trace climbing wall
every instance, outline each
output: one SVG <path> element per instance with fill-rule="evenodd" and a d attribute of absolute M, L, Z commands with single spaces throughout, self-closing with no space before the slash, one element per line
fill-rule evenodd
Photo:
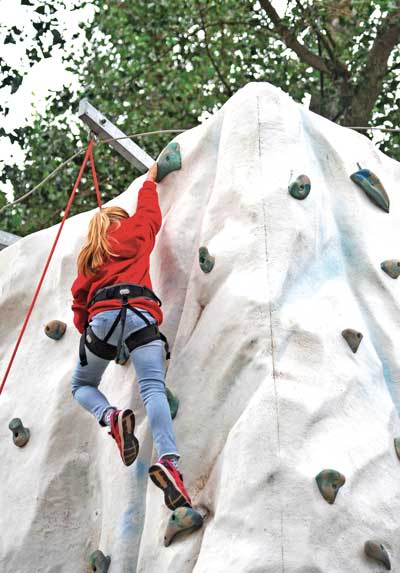
<path fill-rule="evenodd" d="M 400 339 L 400 285 L 397 262 L 400 252 L 400 165 L 376 150 L 366 137 L 316 116 L 267 83 L 251 83 L 236 93 L 218 112 L 203 124 L 178 136 L 183 168 L 170 174 L 157 186 L 164 220 L 152 258 L 153 288 L 163 301 L 165 320 L 162 328 L 173 346 L 166 381 L 181 403 L 174 424 L 182 459 L 181 469 L 195 506 L 206 516 L 202 528 L 191 534 L 178 536 L 165 548 L 164 536 L 170 512 L 164 507 L 161 493 L 149 480 L 146 473 L 154 457 L 151 437 L 131 365 L 110 364 L 101 387 L 112 403 L 135 410 L 141 450 L 137 461 L 129 468 L 123 466 L 113 441 L 72 399 L 69 380 L 77 357 L 79 336 L 72 325 L 70 286 L 74 278 L 76 257 L 93 211 L 68 220 L 0 402 L 1 465 L 0 566 L 1 572 L 85 572 L 90 553 L 98 548 L 111 557 L 110 573 L 158 572 L 201 573 L 358 573 L 400 568 L 400 464 L 393 441 L 400 435 L 400 356 L 396 345 Z M 0 325 L 0 372 L 4 372 L 57 227 L 28 236 L 0 253 L 1 320 Z M 18 417 L 30 431 L 30 441 L 22 448 L 14 445 L 8 423 Z M 133 212 L 143 176 L 112 202 Z M 56 342 L 45 335 L 44 326 L 55 318 L 68 324 L 64 336 Z"/>

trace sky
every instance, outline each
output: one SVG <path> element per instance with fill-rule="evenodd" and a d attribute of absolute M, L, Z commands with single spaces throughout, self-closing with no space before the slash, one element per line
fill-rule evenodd
<path fill-rule="evenodd" d="M 10 111 L 6 116 L 0 114 L 0 126 L 8 131 L 28 125 L 37 114 L 43 114 L 46 108 L 46 98 L 50 93 L 59 91 L 64 86 L 68 86 L 75 92 L 79 86 L 77 78 L 66 69 L 66 65 L 62 60 L 63 50 L 59 48 L 54 49 L 52 56 L 41 61 L 30 68 L 25 48 L 34 46 L 33 39 L 35 31 L 33 24 L 40 16 L 34 11 L 35 7 L 20 5 L 19 0 L 0 0 L 0 44 L 2 48 L 1 56 L 5 63 L 26 74 L 20 87 L 14 94 L 10 93 L 10 87 L 0 88 L 0 105 L 9 107 Z M 84 8 L 75 10 L 69 9 L 77 0 L 66 0 L 67 9 L 58 9 L 56 13 L 62 29 L 62 35 L 66 42 L 65 51 L 72 51 L 79 56 L 82 52 L 84 33 L 79 27 L 80 22 L 88 22 L 94 17 L 95 11 L 93 7 L 89 5 Z M 3 168 L 5 163 L 22 166 L 24 161 L 24 154 L 18 144 L 11 144 L 8 138 L 2 137 L 0 141 L 0 172 Z M 24 31 L 22 41 L 16 44 L 3 44 L 8 27 L 16 26 Z M 0 184 L 0 190 L 6 193 L 8 200 L 12 199 L 12 184 Z M 36 6 L 44 3 L 36 1 Z M 78 34 L 78 38 L 73 38 L 74 34 Z M 58 3 L 53 0 L 53 6 Z"/>

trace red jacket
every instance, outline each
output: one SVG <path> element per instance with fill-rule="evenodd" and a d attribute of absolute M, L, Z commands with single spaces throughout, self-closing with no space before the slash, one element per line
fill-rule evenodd
<path fill-rule="evenodd" d="M 161 227 L 162 217 L 158 200 L 157 187 L 154 182 L 146 180 L 138 194 L 137 207 L 134 215 L 121 221 L 119 226 L 115 224 L 110 227 L 107 234 L 112 250 L 117 256 L 108 258 L 92 277 L 86 277 L 79 273 L 71 288 L 73 299 L 72 309 L 74 313 L 74 323 L 77 329 L 82 333 L 88 320 L 98 313 L 107 310 L 121 308 L 120 300 L 108 300 L 97 302 L 88 310 L 87 305 L 90 300 L 100 288 L 126 282 L 135 283 L 152 288 L 150 276 L 150 255 L 154 247 L 156 235 Z M 163 319 L 163 314 L 157 302 L 148 299 L 140 298 L 128 300 L 130 304 L 149 311 L 160 325 Z"/>

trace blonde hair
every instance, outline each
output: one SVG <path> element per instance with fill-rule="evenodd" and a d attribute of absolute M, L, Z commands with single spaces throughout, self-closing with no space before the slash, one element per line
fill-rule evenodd
<path fill-rule="evenodd" d="M 90 222 L 86 242 L 79 253 L 77 264 L 79 273 L 87 277 L 93 276 L 98 268 L 103 264 L 108 257 L 116 256 L 111 250 L 107 236 L 107 232 L 111 224 L 116 223 L 119 227 L 121 219 L 129 218 L 128 213 L 120 207 L 116 206 L 101 208 L 92 218 Z"/>

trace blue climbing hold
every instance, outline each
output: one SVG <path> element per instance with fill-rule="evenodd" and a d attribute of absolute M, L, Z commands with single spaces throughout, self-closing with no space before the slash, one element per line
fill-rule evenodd
<path fill-rule="evenodd" d="M 66 323 L 63 322 L 58 320 L 53 320 L 48 323 L 45 327 L 45 334 L 49 337 L 55 340 L 58 340 L 62 338 L 62 337 L 65 333 L 67 327 Z"/>
<path fill-rule="evenodd" d="M 214 267 L 215 263 L 215 257 L 211 256 L 206 247 L 200 247 L 199 250 L 199 263 L 200 267 L 204 273 L 210 273 Z"/>
<path fill-rule="evenodd" d="M 400 260 L 392 259 L 390 260 L 386 260 L 381 263 L 381 269 L 393 279 L 397 279 L 400 275 Z"/>
<path fill-rule="evenodd" d="M 311 188 L 311 181 L 307 175 L 300 175 L 289 185 L 288 190 L 292 197 L 297 198 L 295 199 L 301 200 L 305 199 L 309 195 Z"/>
<path fill-rule="evenodd" d="M 164 539 L 164 545 L 169 546 L 175 537 L 177 535 L 185 532 L 189 533 L 198 529 L 203 525 L 203 518 L 201 514 L 193 508 L 185 507 L 180 507 L 173 511 L 173 512 L 169 519 Z"/>
<path fill-rule="evenodd" d="M 391 570 L 391 564 L 390 560 L 389 555 L 385 547 L 380 542 L 372 540 L 367 540 L 364 545 L 364 551 L 367 556 L 381 563 L 385 566 L 387 570 Z"/>
<path fill-rule="evenodd" d="M 350 176 L 351 180 L 361 187 L 373 203 L 389 214 L 390 200 L 382 184 L 377 176 L 368 169 L 361 169 Z"/>
<path fill-rule="evenodd" d="M 111 560 L 110 556 L 105 556 L 102 551 L 96 550 L 90 555 L 89 560 L 88 572 L 104 573 L 108 572 Z"/>
<path fill-rule="evenodd" d="M 166 387 L 166 391 L 168 403 L 170 408 L 171 418 L 173 419 L 176 417 L 179 406 L 179 400 L 172 392 L 168 387 Z"/>
<path fill-rule="evenodd" d="M 22 421 L 18 418 L 13 418 L 9 424 L 9 428 L 13 434 L 13 441 L 16 446 L 20 447 L 24 447 L 28 442 L 30 438 L 30 430 L 23 425 Z"/>
<path fill-rule="evenodd" d="M 173 171 L 181 169 L 181 158 L 180 147 L 178 142 L 170 142 L 164 149 L 161 153 L 157 162 L 157 175 L 156 179 L 157 183 L 161 181 L 168 174 Z"/>

